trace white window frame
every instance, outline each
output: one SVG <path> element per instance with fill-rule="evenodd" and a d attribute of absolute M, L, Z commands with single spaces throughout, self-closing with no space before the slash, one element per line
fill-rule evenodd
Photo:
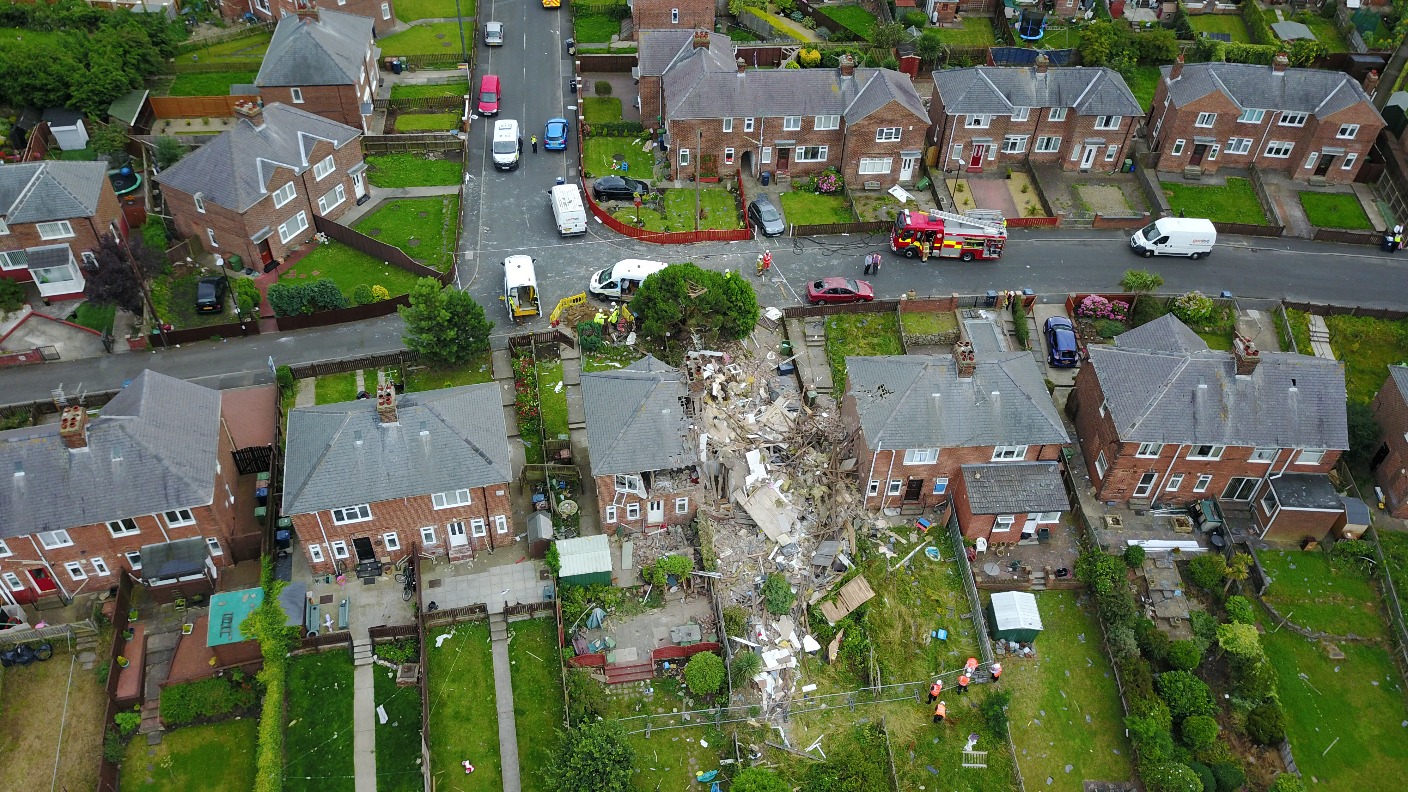
<path fill-rule="evenodd" d="M 1280 508 L 1279 500 L 1276 495 L 1273 487 L 1268 487 L 1266 492 L 1258 502 L 1264 514 L 1268 517 L 1273 517 Z"/>
<path fill-rule="evenodd" d="M 281 242 L 286 244 L 294 238 L 308 229 L 308 223 L 305 211 L 300 210 L 297 214 L 278 227 Z M 292 226 L 296 221 L 300 227 L 293 229 Z"/>
<path fill-rule="evenodd" d="M 330 509 L 332 520 L 335 525 L 343 525 L 366 521 L 373 519 L 369 504 L 360 504 L 349 507 Z"/>
<path fill-rule="evenodd" d="M 424 526 L 420 528 L 421 542 L 423 546 L 431 546 L 436 545 L 438 541 L 436 535 L 435 526 Z"/>
<path fill-rule="evenodd" d="M 25 585 L 18 575 L 11 572 L 4 572 L 3 577 L 9 588 L 13 591 L 25 591 Z"/>
<path fill-rule="evenodd" d="M 1170 151 L 1171 156 L 1177 156 L 1181 155 L 1184 149 L 1186 142 L 1184 139 L 1176 139 Z"/>
<path fill-rule="evenodd" d="M 1013 445 L 1009 446 L 995 446 L 992 454 L 991 461 L 1019 461 L 1024 459 L 1029 447 L 1028 445 Z"/>
<path fill-rule="evenodd" d="M 453 491 L 432 494 L 432 503 L 435 510 L 472 505 L 472 494 L 470 489 L 458 489 Z"/>
<path fill-rule="evenodd" d="M 1104 160 L 1108 162 L 1114 161 L 1117 157 L 1119 146 L 1118 144 L 1107 144 Z M 1213 151 L 1215 152 L 1218 147 L 1214 146 Z M 1211 158 L 1215 158 L 1215 154 Z"/>
<path fill-rule="evenodd" d="M 118 538 L 140 534 L 140 529 L 134 518 L 124 518 L 120 520 L 107 521 L 106 526 L 110 534 L 114 538 Z"/>
<path fill-rule="evenodd" d="M 312 563 L 321 563 L 325 560 L 322 546 L 319 544 L 310 544 L 308 547 L 309 558 Z"/>
<path fill-rule="evenodd" d="M 81 561 L 69 561 L 64 563 L 65 570 L 72 581 L 77 582 L 87 579 L 87 575 L 83 568 Z"/>
<path fill-rule="evenodd" d="M 1048 113 L 1048 121 L 1053 122 L 1063 122 L 1066 120 L 1068 109 L 1063 107 L 1051 107 Z"/>
<path fill-rule="evenodd" d="M 1224 150 L 1226 154 L 1240 155 L 1244 155 L 1250 152 L 1254 141 L 1250 138 L 1242 138 L 1234 137 L 1229 139 L 1226 147 Z"/>
<path fill-rule="evenodd" d="M 1030 513 L 1031 518 L 1038 524 L 1050 524 L 1059 523 L 1062 512 L 1057 511 L 1045 512 Z"/>
<path fill-rule="evenodd" d="M 304 99 L 301 88 L 297 87 L 290 88 L 291 94 L 291 99 L 294 104 L 300 104 L 304 102 Z"/>
<path fill-rule="evenodd" d="M 169 528 L 175 528 L 193 525 L 197 522 L 190 509 L 175 509 L 163 512 L 162 517 Z"/>
<path fill-rule="evenodd" d="M 1258 447 L 1253 449 L 1247 461 L 1255 463 L 1273 463 L 1276 459 L 1279 449 L 1274 447 Z"/>
<path fill-rule="evenodd" d="M 743 132 L 754 132 L 755 120 L 752 116 L 744 119 L 744 125 Z"/>
<path fill-rule="evenodd" d="M 678 161 L 679 167 L 687 167 L 690 163 L 690 150 L 686 148 L 679 149 Z"/>
<path fill-rule="evenodd" d="M 680 20 L 680 14 L 678 8 L 671 8 L 671 20 L 672 24 L 678 24 Z"/>
<path fill-rule="evenodd" d="M 0 252 L 0 270 L 21 270 L 26 269 L 27 265 L 23 251 L 8 251 L 6 252 Z"/>
<path fill-rule="evenodd" d="M 901 140 L 903 132 L 903 127 L 880 127 L 876 129 L 875 142 L 897 142 Z"/>
<path fill-rule="evenodd" d="M 724 165 L 733 165 L 735 161 L 736 151 L 734 147 L 726 147 L 724 150 Z"/>
<path fill-rule="evenodd" d="M 1286 159 L 1290 157 L 1294 149 L 1294 143 L 1290 141 L 1273 141 L 1267 143 L 1262 156 L 1271 158 Z"/>
<path fill-rule="evenodd" d="M 1060 136 L 1038 136 L 1034 150 L 1033 148 L 1034 153 L 1053 153 L 1059 151 L 1062 139 Z"/>
<path fill-rule="evenodd" d="M 1206 128 L 1210 128 L 1214 126 L 1217 118 L 1217 113 L 1200 112 L 1195 121 L 1195 127 Z"/>
<path fill-rule="evenodd" d="M 1250 108 L 1244 108 L 1239 115 L 1237 121 L 1241 123 L 1247 123 L 1258 124 L 1262 122 L 1266 111 L 1264 109 Z"/>
<path fill-rule="evenodd" d="M 1309 169 L 1314 167 L 1318 159 L 1319 153 L 1312 151 L 1308 156 L 1303 166 L 1304 168 Z"/>
<path fill-rule="evenodd" d="M 315 181 L 320 181 L 333 172 L 336 168 L 333 155 L 328 155 L 314 166 L 314 171 Z"/>
<path fill-rule="evenodd" d="M 626 504 L 626 516 L 627 520 L 636 520 L 640 519 L 640 504 L 637 502 L 634 502 Z"/>
<path fill-rule="evenodd" d="M 1175 473 L 1170 476 L 1166 485 L 1165 490 L 1167 492 L 1176 492 L 1180 489 L 1185 476 L 1183 473 Z"/>
<path fill-rule="evenodd" d="M 66 530 L 53 530 L 55 531 L 42 532 L 38 533 L 39 540 L 44 549 L 52 550 L 73 545 L 73 541 Z"/>
<path fill-rule="evenodd" d="M 1336 139 L 1354 139 L 1361 127 L 1359 124 L 1342 124 L 1339 129 L 1336 135 Z"/>
<path fill-rule="evenodd" d="M 938 495 L 945 495 L 947 492 L 949 481 L 949 477 L 935 477 L 934 484 L 931 494 Z"/>
<path fill-rule="evenodd" d="M 1104 452 L 1103 450 L 1099 452 L 1095 461 L 1095 465 L 1097 476 L 1103 480 L 1108 469 L 1108 463 Z"/>
<path fill-rule="evenodd" d="M 814 131 L 832 131 L 840 128 L 840 115 L 819 115 L 814 117 Z"/>
<path fill-rule="evenodd" d="M 330 547 L 333 558 L 340 560 L 350 558 L 350 550 L 345 540 L 335 540 L 330 542 Z"/>
<path fill-rule="evenodd" d="M 1194 493 L 1202 493 L 1207 491 L 1212 481 L 1213 475 L 1204 473 L 1199 475 L 1195 483 L 1193 490 Z"/>
<path fill-rule="evenodd" d="M 1282 112 L 1278 122 L 1278 126 L 1295 127 L 1303 127 L 1308 119 L 1308 113 L 1294 113 Z"/>
<path fill-rule="evenodd" d="M 388 551 L 395 551 L 401 548 L 399 534 L 395 532 L 385 532 L 382 537 L 385 546 Z"/>
<path fill-rule="evenodd" d="M 1300 465 L 1318 465 L 1322 463 L 1327 450 L 1325 449 L 1318 449 L 1306 448 L 1300 450 L 1296 459 L 1295 464 Z"/>
<path fill-rule="evenodd" d="M 1102 116 L 1097 116 L 1094 126 L 1095 130 L 1118 130 L 1122 122 L 1122 116 L 1114 115 L 1106 115 Z"/>
<path fill-rule="evenodd" d="M 0 540 L 0 558 L 8 557 L 14 554 L 9 548 L 8 545 L 4 540 Z"/>
<path fill-rule="evenodd" d="M 882 482 L 878 480 L 870 480 L 867 489 L 867 496 L 878 496 L 880 493 L 881 484 Z"/>
<path fill-rule="evenodd" d="M 206 230 L 208 242 L 214 249 L 219 247 L 213 228 L 207 228 Z"/>
<path fill-rule="evenodd" d="M 1136 457 L 1147 458 L 1156 458 L 1160 456 L 1162 451 L 1163 445 L 1160 443 L 1141 443 L 1136 452 Z"/>
<path fill-rule="evenodd" d="M 617 522 L 617 506 L 613 505 L 608 505 L 605 509 L 605 518 L 607 523 L 613 523 Z"/>
<path fill-rule="evenodd" d="M 102 557 L 94 557 L 89 559 L 96 576 L 109 576 L 112 572 Z"/>
<path fill-rule="evenodd" d="M 794 162 L 823 162 L 827 161 L 829 153 L 829 146 L 822 145 L 820 146 L 798 146 L 794 148 Z M 809 150 L 813 153 L 808 154 Z"/>
<path fill-rule="evenodd" d="M 674 513 L 677 515 L 683 515 L 688 513 L 689 505 L 689 497 L 676 497 L 674 503 Z"/>
<path fill-rule="evenodd" d="M 721 132 L 730 133 L 733 131 L 733 118 L 730 117 L 722 119 L 722 125 Z"/>
<path fill-rule="evenodd" d="M 893 165 L 893 158 L 870 158 L 862 157 L 858 163 L 858 173 L 862 175 L 885 175 L 891 172 Z"/>
<path fill-rule="evenodd" d="M 346 201 L 346 194 L 345 185 L 339 183 L 330 191 L 319 199 L 319 208 L 320 214 L 326 215 L 331 209 L 335 208 Z M 336 199 L 329 203 L 330 198 Z"/>
<path fill-rule="evenodd" d="M 206 207 L 203 194 L 199 192 L 192 195 L 196 211 L 200 213 L 206 213 Z"/>
<path fill-rule="evenodd" d="M 1355 165 L 1359 154 L 1352 152 L 1345 155 L 1345 156 L 1340 167 L 1344 170 L 1351 170 Z"/>
<path fill-rule="evenodd" d="M 896 496 L 901 494 L 903 483 L 900 479 L 889 480 L 886 492 L 886 496 Z"/>
<path fill-rule="evenodd" d="M 772 161 L 772 146 L 763 146 L 760 159 L 761 164 L 770 164 Z"/>
<path fill-rule="evenodd" d="M 965 117 L 965 128 L 972 129 L 985 129 L 989 127 L 991 120 L 991 116 L 987 115 L 969 115 Z"/>
<path fill-rule="evenodd" d="M 487 522 L 482 518 L 471 518 L 470 523 L 471 536 L 481 538 L 487 536 Z"/>
<path fill-rule="evenodd" d="M 1187 455 L 1187 459 L 1194 460 L 1215 461 L 1220 460 L 1225 452 L 1226 447 L 1222 445 L 1205 444 L 1191 446 Z"/>
<path fill-rule="evenodd" d="M 1030 135 L 1005 135 L 1001 147 L 1001 153 L 1008 154 L 1019 154 L 1027 152 L 1026 151 Z"/>
<path fill-rule="evenodd" d="M 801 116 L 784 116 L 782 127 L 783 131 L 801 131 Z"/>
<path fill-rule="evenodd" d="M 1011 122 L 1027 122 L 1030 112 L 1030 107 L 1015 107 L 1010 117 Z"/>
<path fill-rule="evenodd" d="M 384 21 L 390 20 L 392 13 L 390 3 L 384 2 L 381 5 L 382 20 Z"/>
<path fill-rule="evenodd" d="M 276 209 L 280 208 L 288 203 L 296 197 L 297 191 L 293 181 L 290 181 L 272 193 L 273 202 Z"/>
<path fill-rule="evenodd" d="M 66 220 L 60 220 L 58 221 L 37 223 L 36 228 L 41 240 L 52 240 L 70 238 L 75 236 L 71 223 Z"/>
<path fill-rule="evenodd" d="M 140 551 L 128 551 L 123 554 L 127 561 L 134 571 L 142 569 L 142 561 Z"/>
<path fill-rule="evenodd" d="M 1156 472 L 1150 471 L 1142 474 L 1140 479 L 1137 483 L 1132 495 L 1133 498 L 1147 498 L 1152 492 L 1157 482 L 1158 477 Z"/>
<path fill-rule="evenodd" d="M 996 517 L 991 533 L 1001 533 L 1010 532 L 1015 525 L 1016 520 L 1015 515 L 1000 515 Z"/>
<path fill-rule="evenodd" d="M 495 527 L 495 533 L 500 535 L 507 534 L 509 530 L 508 521 L 506 515 L 494 515 L 493 519 Z"/>
<path fill-rule="evenodd" d="M 916 449 L 906 449 L 904 455 L 904 465 L 916 465 L 933 464 L 938 461 L 940 454 L 940 448 L 918 448 Z"/>
<path fill-rule="evenodd" d="M 223 549 L 217 537 L 205 537 L 205 539 L 209 552 L 211 556 L 222 556 L 224 553 Z"/>

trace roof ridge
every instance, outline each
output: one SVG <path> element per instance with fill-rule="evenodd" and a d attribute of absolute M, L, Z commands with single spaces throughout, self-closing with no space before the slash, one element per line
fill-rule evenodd
<path fill-rule="evenodd" d="M 985 70 L 980 70 L 976 73 L 993 91 L 1009 108 L 1015 108 L 1011 101 L 993 82 L 987 75 Z"/>
<path fill-rule="evenodd" d="M 40 162 L 24 187 L 20 191 L 5 214 L 7 218 L 14 214 L 17 207 L 22 208 L 22 204 L 32 193 L 44 173 L 46 162 Z"/>
<path fill-rule="evenodd" d="M 1171 371 L 1153 397 L 1146 402 L 1140 415 L 1129 425 L 1128 430 L 1133 431 L 1139 428 L 1142 423 L 1153 411 L 1155 405 L 1159 404 L 1170 387 L 1188 367 L 1192 360 L 1192 355 L 1183 354 L 1180 361 Z M 1116 427 L 1117 435 L 1121 433 L 1119 427 Z M 1152 351 L 1147 350 L 1143 352 L 1147 354 Z"/>
<path fill-rule="evenodd" d="M 1064 433 L 1065 429 L 1058 416 L 1054 424 L 1042 408 L 1042 403 L 1036 400 L 1027 390 L 1007 366 L 1012 363 L 1023 360 L 1027 355 L 1018 354 L 995 362 L 1013 385 L 1047 422 L 1051 426 L 1058 428 Z M 1047 400 L 1049 403 L 1049 394 L 1047 394 Z"/>

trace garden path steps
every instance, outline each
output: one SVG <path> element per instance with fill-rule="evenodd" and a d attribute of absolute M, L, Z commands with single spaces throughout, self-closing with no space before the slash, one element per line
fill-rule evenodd
<path fill-rule="evenodd" d="M 498 605 L 498 610 L 490 613 L 489 620 L 500 749 L 503 788 L 504 792 L 520 792 L 521 786 L 511 674 L 511 667 L 507 649 L 508 645 L 508 629 L 502 606 Z"/>
<path fill-rule="evenodd" d="M 374 674 L 376 666 L 371 662 L 371 642 L 365 635 L 359 638 L 354 637 L 353 646 L 354 672 L 354 722 L 355 792 L 376 792 L 377 784 L 375 737 L 375 713 Z"/>

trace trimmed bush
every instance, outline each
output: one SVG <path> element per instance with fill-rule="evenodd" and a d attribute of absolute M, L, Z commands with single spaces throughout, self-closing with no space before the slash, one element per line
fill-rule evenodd
<path fill-rule="evenodd" d="M 1306 788 L 1302 779 L 1290 773 L 1283 773 L 1277 777 L 1268 789 L 1268 792 L 1305 792 Z"/>
<path fill-rule="evenodd" d="M 1169 648 L 1167 655 L 1167 662 L 1174 670 L 1185 671 L 1190 671 L 1197 667 L 1201 661 L 1203 651 L 1198 644 L 1192 640 L 1180 640 L 1172 643 Z"/>
<path fill-rule="evenodd" d="M 1227 565 L 1225 560 L 1221 555 L 1213 553 L 1206 553 L 1194 557 L 1188 564 L 1187 568 L 1189 579 L 1197 586 L 1207 591 L 1220 594 L 1227 570 Z"/>
<path fill-rule="evenodd" d="M 1285 717 L 1284 712 L 1279 703 L 1274 701 L 1268 701 L 1254 708 L 1247 716 L 1245 728 L 1248 737 L 1259 744 L 1264 745 L 1270 745 L 1279 743 L 1285 739 Z"/>
<path fill-rule="evenodd" d="M 1153 765 L 1145 763 L 1141 768 L 1141 774 L 1143 778 L 1146 792 L 1202 792 L 1203 784 L 1197 773 L 1191 768 L 1183 764 L 1163 763 Z"/>
<path fill-rule="evenodd" d="M 691 692 L 700 695 L 712 695 L 717 692 L 723 684 L 725 675 L 725 668 L 723 660 L 717 655 L 710 652 L 701 652 L 691 657 L 684 670 L 685 681 Z"/>
<path fill-rule="evenodd" d="M 368 284 L 363 283 L 356 286 L 353 291 L 351 298 L 352 305 L 357 306 L 362 306 L 372 303 L 374 300 L 371 288 Z"/>
<path fill-rule="evenodd" d="M 1145 560 L 1146 552 L 1143 547 L 1136 545 L 1130 545 L 1125 550 L 1123 554 L 1123 558 L 1127 567 L 1131 569 L 1139 569 Z"/>
<path fill-rule="evenodd" d="M 1210 766 L 1216 782 L 1217 792 L 1234 792 L 1244 786 L 1247 780 L 1246 775 L 1239 764 L 1232 762 L 1222 762 Z"/>
<path fill-rule="evenodd" d="M 220 718 L 252 706 L 257 698 L 252 687 L 233 684 L 230 679 L 223 677 L 214 677 L 197 681 L 166 686 L 162 690 L 160 700 L 160 712 L 163 723 L 173 726 Z"/>
<path fill-rule="evenodd" d="M 1204 715 L 1197 715 L 1186 718 L 1180 726 L 1180 735 L 1185 745 L 1194 750 L 1198 750 L 1209 746 L 1216 741 L 1220 732 L 1220 728 L 1215 718 Z"/>
<path fill-rule="evenodd" d="M 1235 595 L 1228 598 L 1224 605 L 1229 621 L 1240 624 L 1251 625 L 1256 622 L 1254 610 L 1248 598 L 1240 595 Z"/>
<path fill-rule="evenodd" d="M 795 595 L 792 591 L 786 577 L 779 573 L 771 573 L 761 588 L 765 606 L 769 613 L 780 616 L 789 613 L 795 600 Z"/>
<path fill-rule="evenodd" d="M 232 279 L 238 309 L 241 314 L 250 314 L 255 312 L 256 307 L 260 304 L 262 297 L 256 284 L 252 279 L 240 277 Z"/>
<path fill-rule="evenodd" d="M 604 97 L 612 96 L 613 88 L 610 82 L 606 80 L 599 80 L 594 83 L 594 91 L 597 96 Z"/>
<path fill-rule="evenodd" d="M 1156 682 L 1156 687 L 1161 697 L 1167 704 L 1174 719 L 1180 721 L 1190 716 L 1201 715 L 1211 716 L 1216 714 L 1216 707 L 1208 685 L 1188 671 L 1170 671 L 1159 676 Z"/>

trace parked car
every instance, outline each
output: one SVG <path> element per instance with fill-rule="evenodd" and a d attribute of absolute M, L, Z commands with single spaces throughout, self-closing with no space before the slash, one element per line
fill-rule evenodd
<path fill-rule="evenodd" d="M 497 75 L 487 74 L 482 76 L 481 80 L 478 110 L 481 115 L 488 116 L 498 115 L 501 98 L 501 81 Z"/>
<path fill-rule="evenodd" d="M 567 145 L 568 123 L 565 118 L 558 117 L 549 120 L 545 125 L 544 142 L 544 150 L 565 150 Z"/>
<path fill-rule="evenodd" d="M 810 282 L 807 287 L 807 299 L 811 304 L 869 302 L 875 298 L 870 282 L 839 277 L 829 277 Z"/>
<path fill-rule="evenodd" d="M 228 288 L 227 281 L 222 277 L 208 277 L 200 280 L 197 285 L 195 308 L 198 313 L 220 313 L 224 311 Z"/>
<path fill-rule="evenodd" d="M 1079 352 L 1074 327 L 1071 321 L 1065 317 L 1055 316 L 1047 319 L 1044 325 L 1044 332 L 1048 349 L 1048 360 L 1052 367 L 1073 367 L 1079 364 Z"/>
<path fill-rule="evenodd" d="M 504 42 L 504 27 L 503 23 L 495 21 L 490 21 L 486 23 L 484 31 L 484 39 L 486 46 L 503 46 Z"/>
<path fill-rule="evenodd" d="M 608 176 L 596 179 L 593 184 L 592 191 L 594 199 L 598 201 L 609 200 L 632 200 L 635 193 L 648 193 L 651 189 L 647 183 L 639 180 L 618 176 Z"/>
<path fill-rule="evenodd" d="M 747 211 L 748 218 L 761 232 L 764 236 L 771 237 L 783 235 L 786 228 L 782 214 L 773 204 L 768 197 L 762 196 L 749 203 Z"/>

